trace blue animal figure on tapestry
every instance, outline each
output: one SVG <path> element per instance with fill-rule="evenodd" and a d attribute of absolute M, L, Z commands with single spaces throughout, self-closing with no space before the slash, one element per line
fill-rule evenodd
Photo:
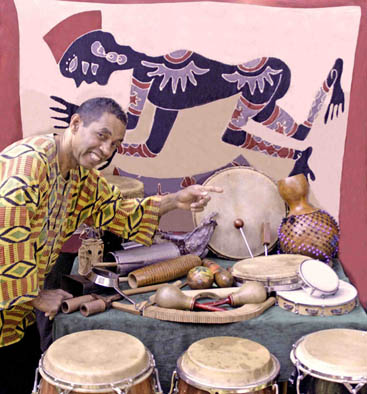
<path fill-rule="evenodd" d="M 312 151 L 312 147 L 307 147 L 304 151 L 273 144 L 247 132 L 244 128 L 250 119 L 261 124 L 274 132 L 299 140 L 305 140 L 330 90 L 332 95 L 324 117 L 324 123 L 338 115 L 340 110 L 344 113 L 344 94 L 341 84 L 343 60 L 337 59 L 322 84 L 313 101 L 306 120 L 299 124 L 282 108 L 276 102 L 286 94 L 290 86 L 291 72 L 286 63 L 276 57 L 264 57 L 235 65 L 225 64 L 205 57 L 189 50 L 178 50 L 165 55 L 153 57 L 136 51 L 129 46 L 117 44 L 112 34 L 100 30 L 96 30 L 85 34 L 76 39 L 65 52 L 59 63 L 60 70 L 63 76 L 74 79 L 77 88 L 83 81 L 89 84 L 94 82 L 105 86 L 114 71 L 133 69 L 130 93 L 127 130 L 134 130 L 137 126 L 147 100 L 155 106 L 154 117 L 148 139 L 144 144 L 122 144 L 119 154 L 150 158 L 157 156 L 162 150 L 180 111 L 237 95 L 239 98 L 222 136 L 224 142 L 243 148 L 261 152 L 274 157 L 293 159 L 296 163 L 289 176 L 301 173 L 314 180 L 315 176 L 307 163 Z M 52 107 L 54 111 L 67 113 L 71 116 L 73 105 L 60 98 L 52 96 L 56 101 L 65 105 L 66 109 Z M 68 121 L 67 117 L 55 117 L 56 119 Z"/>

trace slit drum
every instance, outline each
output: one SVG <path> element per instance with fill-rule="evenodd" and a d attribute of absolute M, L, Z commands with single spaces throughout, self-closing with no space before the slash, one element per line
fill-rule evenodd
<path fill-rule="evenodd" d="M 298 372 L 297 383 L 297 393 L 300 394 L 300 383 L 305 377 L 309 375 L 317 379 L 320 383 L 324 383 L 324 389 L 316 389 L 315 393 L 344 393 L 346 388 L 349 393 L 356 394 L 362 389 L 364 391 L 367 380 L 367 332 L 361 330 L 347 329 L 338 328 L 340 329 L 328 329 L 315 332 L 302 337 L 294 344 L 290 354 L 291 361 L 295 366 Z M 333 382 L 333 388 L 330 392 L 327 387 L 332 384 L 327 382 Z"/>
<path fill-rule="evenodd" d="M 275 380 L 280 370 L 279 361 L 263 346 L 256 342 L 244 338 L 222 336 L 202 339 L 192 344 L 178 359 L 176 368 L 173 374 L 170 394 L 230 394 L 239 393 L 278 394 L 278 386 Z"/>
<path fill-rule="evenodd" d="M 162 393 L 153 355 L 147 349 L 137 338 L 122 332 L 110 330 L 87 330 L 67 335 L 56 340 L 41 357 L 38 370 L 42 378 L 38 390 L 33 391 L 40 394 L 108 393 L 129 394 L 147 394 Z M 35 388 L 37 386 L 38 372 L 36 374 Z"/>

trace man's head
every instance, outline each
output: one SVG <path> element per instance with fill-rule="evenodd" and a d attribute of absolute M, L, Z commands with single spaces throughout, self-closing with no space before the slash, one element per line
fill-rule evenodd
<path fill-rule="evenodd" d="M 75 113 L 79 115 L 85 127 L 89 126 L 90 123 L 97 120 L 101 117 L 104 112 L 109 113 L 115 115 L 117 119 L 121 120 L 122 123 L 126 125 L 127 123 L 127 118 L 126 114 L 121 107 L 117 102 L 110 98 L 102 97 L 97 97 L 88 100 L 82 103 L 78 108 Z"/>
<path fill-rule="evenodd" d="M 71 132 L 72 137 L 70 157 L 71 161 L 71 168 L 78 164 L 88 168 L 98 167 L 112 156 L 122 142 L 125 135 L 127 119 L 126 115 L 119 105 L 112 98 L 98 97 L 86 101 L 80 105 L 76 112 L 71 118 L 69 127 Z"/>

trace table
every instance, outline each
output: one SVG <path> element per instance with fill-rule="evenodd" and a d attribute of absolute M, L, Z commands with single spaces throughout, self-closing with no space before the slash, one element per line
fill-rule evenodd
<path fill-rule="evenodd" d="M 347 328 L 363 330 L 367 330 L 367 314 L 359 304 L 353 311 L 346 315 L 328 317 L 302 316 L 284 310 L 277 306 L 272 307 L 259 316 L 250 320 L 226 324 L 218 324 L 212 325 L 168 322 L 130 314 L 116 310 L 110 310 L 100 314 L 84 318 L 78 311 L 71 314 L 58 314 L 55 319 L 53 327 L 53 338 L 55 339 L 74 332 L 93 329 L 109 329 L 122 331 L 132 335 L 141 340 L 154 356 L 160 376 L 160 380 L 164 393 L 169 393 L 171 377 L 178 358 L 192 343 L 200 339 L 213 336 L 234 336 L 246 338 L 258 342 L 264 346 L 277 357 L 281 365 L 279 381 L 287 381 L 293 369 L 293 365 L 290 360 L 289 355 L 293 344 L 301 337 L 309 333 L 330 328 Z M 348 281 L 341 264 L 338 260 L 334 260 L 334 267 L 340 279 Z M 216 258 L 212 258 L 225 268 L 235 263 Z M 140 301 L 147 298 L 151 293 L 139 296 L 134 296 L 136 300 Z"/>

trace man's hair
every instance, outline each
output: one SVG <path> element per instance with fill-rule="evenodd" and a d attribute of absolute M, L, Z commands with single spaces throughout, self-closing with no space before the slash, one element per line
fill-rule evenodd
<path fill-rule="evenodd" d="M 101 116 L 105 113 L 109 113 L 114 115 L 126 125 L 127 123 L 127 116 L 120 106 L 117 102 L 110 98 L 104 97 L 97 97 L 88 100 L 82 103 L 75 112 L 78 114 L 86 127 L 91 123 L 100 119 Z"/>

